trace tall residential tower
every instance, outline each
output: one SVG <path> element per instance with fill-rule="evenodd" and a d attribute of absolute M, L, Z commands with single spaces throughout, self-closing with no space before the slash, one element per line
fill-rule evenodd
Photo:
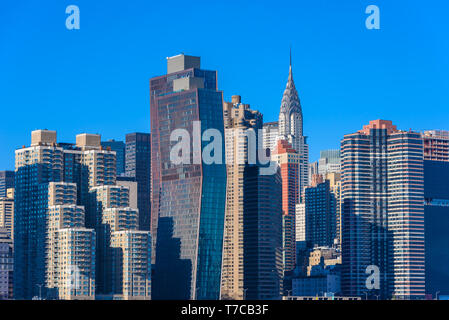
<path fill-rule="evenodd" d="M 342 195 L 342 289 L 345 295 L 372 296 L 378 295 L 382 298 L 396 297 L 402 299 L 423 299 L 425 292 L 424 196 L 423 140 L 420 134 L 412 131 L 400 131 L 390 121 L 374 120 L 356 133 L 345 135 L 341 143 L 342 169 L 341 191 Z M 367 276 L 375 271 L 379 278 L 379 285 L 367 285 Z"/>

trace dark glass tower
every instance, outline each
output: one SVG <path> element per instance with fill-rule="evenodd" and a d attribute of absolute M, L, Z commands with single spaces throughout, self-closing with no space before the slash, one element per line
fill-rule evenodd
<path fill-rule="evenodd" d="M 126 160 L 125 171 L 127 177 L 133 177 L 138 184 L 137 191 L 137 197 L 139 213 L 139 229 L 141 230 L 150 231 L 150 221 L 151 201 L 150 197 L 151 183 L 151 134 L 147 133 L 131 133 L 126 135 Z"/>
<path fill-rule="evenodd" d="M 438 291 L 440 296 L 445 295 L 449 295 L 449 249 L 449 190 L 448 186 L 449 182 L 449 161 L 438 161 L 424 160 L 424 188 L 425 204 L 424 208 L 425 216 L 425 270 L 426 294 L 430 294 L 435 297 Z"/>
<path fill-rule="evenodd" d="M 243 268 L 244 288 L 245 292 L 244 299 L 249 300 L 270 300 L 279 299 L 283 290 L 283 265 L 282 198 L 282 186 L 280 169 L 278 167 L 274 174 L 267 175 L 261 174 L 262 165 L 250 165 L 245 167 L 244 178 L 245 192 L 243 198 L 244 205 L 243 226 L 243 253 L 244 259 Z"/>
<path fill-rule="evenodd" d="M 14 188 L 14 180 L 15 178 L 14 171 L 0 171 L 0 198 L 2 197 L 6 197 L 7 195 L 7 189 L 10 188 Z"/>
<path fill-rule="evenodd" d="M 329 179 L 314 186 L 307 187 L 304 192 L 306 237 L 306 241 L 311 248 L 318 246 L 323 246 L 332 247 L 336 236 L 336 200 L 334 194 L 331 192 Z"/>
<path fill-rule="evenodd" d="M 153 257 L 154 271 L 152 299 L 219 299 L 225 205 L 226 181 L 226 171 L 223 151 L 221 164 L 193 163 L 194 154 L 190 153 L 190 164 L 174 164 L 170 159 L 171 148 L 178 143 L 170 141 L 170 134 L 177 129 L 185 129 L 188 133 L 192 144 L 202 148 L 209 143 L 201 140 L 202 133 L 208 129 L 217 129 L 224 136 L 222 107 L 223 103 L 222 92 L 217 90 L 217 71 L 200 70 L 200 58 L 182 55 L 167 58 L 167 74 L 150 79 L 152 150 L 152 213 L 151 230 L 156 240 L 153 244 L 155 253 Z M 194 121 L 201 121 L 198 134 L 194 134 Z"/>

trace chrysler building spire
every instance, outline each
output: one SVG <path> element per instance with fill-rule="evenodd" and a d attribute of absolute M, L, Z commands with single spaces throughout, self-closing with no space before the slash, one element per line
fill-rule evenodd
<path fill-rule="evenodd" d="M 301 106 L 299 97 L 294 82 L 292 73 L 291 50 L 290 51 L 290 59 L 289 74 L 287 84 L 283 94 L 279 118 L 279 133 L 282 138 L 289 141 L 295 149 L 295 143 L 290 139 L 302 137 L 303 133 L 303 119 Z"/>
<path fill-rule="evenodd" d="M 291 49 L 290 47 L 290 59 L 288 80 L 283 95 L 281 103 L 278 125 L 278 140 L 287 140 L 298 153 L 301 159 L 299 171 L 299 180 L 300 192 L 302 192 L 303 188 L 308 185 L 308 147 L 306 139 L 303 134 L 303 118 L 302 109 L 298 93 L 293 78 Z"/>

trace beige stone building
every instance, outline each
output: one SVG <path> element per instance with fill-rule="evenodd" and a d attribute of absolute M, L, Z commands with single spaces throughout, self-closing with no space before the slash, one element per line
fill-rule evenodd
<path fill-rule="evenodd" d="M 149 231 L 125 230 L 113 232 L 111 236 L 112 262 L 114 272 L 112 281 L 114 294 L 114 299 L 121 300 L 149 300 L 151 296 L 151 252 L 151 239 Z"/>
<path fill-rule="evenodd" d="M 50 182 L 48 186 L 48 198 L 46 244 L 46 283 L 45 285 L 48 291 L 47 295 L 49 298 L 70 300 L 75 299 L 95 299 L 95 234 L 94 230 L 85 228 L 85 216 L 84 207 L 76 205 L 77 188 L 75 183 L 54 182 Z"/>
<path fill-rule="evenodd" d="M 313 268 L 319 266 L 325 268 L 328 266 L 332 266 L 341 264 L 341 254 L 336 248 L 322 247 L 316 247 L 312 252 L 311 250 L 309 257 L 309 261 L 307 269 L 307 276 L 311 276 Z"/>
<path fill-rule="evenodd" d="M 75 228 L 70 228 L 60 229 L 57 231 L 58 245 L 57 249 L 58 253 L 56 280 L 58 289 L 58 298 L 66 300 L 95 300 L 95 233 L 93 229 L 79 228 Z"/>
<path fill-rule="evenodd" d="M 251 159 L 255 164 L 255 153 L 249 154 L 250 148 L 247 137 L 253 135 L 254 139 L 258 133 L 258 129 L 262 129 L 263 121 L 261 113 L 250 109 L 249 105 L 241 103 L 241 96 L 234 95 L 231 102 L 224 102 L 223 109 L 224 118 L 227 180 L 226 205 L 224 233 L 221 288 L 221 298 L 225 299 L 240 300 L 245 298 L 244 285 L 244 242 L 243 218 L 244 206 L 244 179 L 245 167 Z M 254 129 L 254 132 L 248 132 L 248 129 Z M 255 148 L 256 139 L 253 144 Z"/>
<path fill-rule="evenodd" d="M 13 239 L 14 235 L 14 193 L 12 188 L 9 188 L 7 192 L 7 197 L 5 198 L 0 198 L 0 228 L 4 228 L 6 229 L 8 233 L 10 238 Z"/>

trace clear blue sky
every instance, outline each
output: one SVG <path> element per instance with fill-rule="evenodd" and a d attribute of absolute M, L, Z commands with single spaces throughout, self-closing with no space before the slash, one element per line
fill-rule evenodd
<path fill-rule="evenodd" d="M 390 119 L 402 129 L 449 129 L 449 2 L 445 0 L 384 0 L 244 1 L 240 0 L 170 1 L 129 0 L 125 1 L 75 0 L 32 1 L 2 0 L 0 4 L 0 169 L 14 169 L 14 149 L 30 143 L 30 130 L 42 128 L 57 130 L 59 141 L 73 142 L 76 134 L 81 132 L 100 133 L 104 139 L 123 139 L 127 132 L 150 130 L 149 107 L 149 78 L 166 72 L 165 57 L 182 53 L 202 56 L 202 68 L 218 70 L 219 86 L 227 100 L 234 94 L 242 95 L 244 102 L 263 112 L 265 121 L 277 120 L 281 98 L 287 80 L 289 47 L 293 48 L 294 79 L 302 101 L 305 133 L 309 138 L 312 162 L 318 157 L 319 150 L 338 147 L 342 135 L 358 130 L 371 119 Z M 68 31 L 65 26 L 65 8 L 71 4 L 79 5 L 81 15 L 81 29 Z M 365 25 L 365 8 L 371 4 L 379 5 L 381 17 L 381 30 L 366 30 Z"/>

